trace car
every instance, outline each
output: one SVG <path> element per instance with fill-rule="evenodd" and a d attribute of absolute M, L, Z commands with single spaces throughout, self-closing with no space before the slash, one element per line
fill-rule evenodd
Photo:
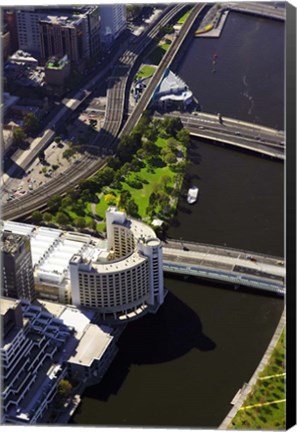
<path fill-rule="evenodd" d="M 28 188 L 29 190 L 33 190 L 33 185 L 31 183 Z"/>

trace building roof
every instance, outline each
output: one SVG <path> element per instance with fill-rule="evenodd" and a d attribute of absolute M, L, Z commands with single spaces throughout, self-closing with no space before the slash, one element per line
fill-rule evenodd
<path fill-rule="evenodd" d="M 154 97 L 160 100 L 166 100 L 185 101 L 193 97 L 193 95 L 186 84 L 183 80 L 168 69 L 167 69 L 164 75 L 164 77 L 160 84 L 157 88 L 155 92 Z"/>
<path fill-rule="evenodd" d="M 54 228 L 42 227 L 11 221 L 4 221 L 2 225 L 2 230 L 7 230 L 17 234 L 26 235 L 30 237 L 31 252 L 35 278 L 42 282 L 58 285 L 62 286 L 69 281 L 69 262 L 74 254 L 84 254 L 84 256 L 91 257 L 99 255 L 104 255 L 104 249 L 106 249 L 106 242 L 98 239 L 93 238 L 89 235 L 75 232 L 66 232 Z"/>

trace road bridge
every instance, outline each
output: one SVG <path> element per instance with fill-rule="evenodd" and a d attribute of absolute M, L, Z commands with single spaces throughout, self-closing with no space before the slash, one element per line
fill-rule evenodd
<path fill-rule="evenodd" d="M 213 280 L 230 283 L 236 287 L 241 286 L 251 287 L 260 291 L 267 291 L 279 295 L 285 295 L 285 270 L 283 258 L 268 256 L 256 253 L 224 247 L 181 241 L 168 240 L 164 243 L 163 250 L 163 269 L 166 272 L 198 277 Z"/>
<path fill-rule="evenodd" d="M 279 7 L 275 5 L 261 3 L 259 2 L 237 2 L 233 3 L 229 3 L 223 4 L 223 8 L 225 9 L 242 12 L 260 16 L 267 18 L 275 19 L 284 21 L 286 17 L 286 7 Z"/>
<path fill-rule="evenodd" d="M 190 113 L 188 114 L 175 112 L 167 115 L 170 116 L 176 116 L 180 118 L 185 128 L 189 130 L 190 134 L 197 137 L 214 140 L 251 151 L 259 153 L 282 160 L 285 160 L 285 142 L 284 131 L 282 131 L 255 124 L 226 117 L 221 118 L 217 115 L 199 112 Z"/>

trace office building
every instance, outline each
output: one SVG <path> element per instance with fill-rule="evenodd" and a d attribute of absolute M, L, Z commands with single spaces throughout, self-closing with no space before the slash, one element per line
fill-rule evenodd
<path fill-rule="evenodd" d="M 106 48 L 110 47 L 114 41 L 126 27 L 126 8 L 125 4 L 111 4 L 107 5 L 100 5 L 101 30 L 100 28 L 101 37 L 101 41 L 102 45 Z"/>
<path fill-rule="evenodd" d="M 10 10 L 4 9 L 3 12 L 3 20 L 8 32 L 9 32 L 10 36 L 10 50 L 9 54 L 11 54 L 18 50 L 19 45 L 18 44 L 17 28 L 16 15 L 15 11 L 11 9 Z"/>
<path fill-rule="evenodd" d="M 30 240 L 28 237 L 10 232 L 4 231 L 1 238 L 1 250 L 3 271 L 2 274 L 2 291 L 4 296 L 13 298 L 33 300 L 36 296 L 34 285 L 34 278 L 33 273 Z"/>
<path fill-rule="evenodd" d="M 54 416 L 58 414 L 53 408 L 60 381 L 64 379 L 68 380 L 72 386 L 74 393 L 80 393 L 89 385 L 98 384 L 117 353 L 116 341 L 120 332 L 105 325 L 101 327 L 93 323 L 95 312 L 90 310 L 80 310 L 71 306 L 59 305 L 44 301 L 31 303 L 25 300 L 17 301 L 10 299 L 1 299 L 1 314 L 3 333 L 3 337 L 1 341 L 1 352 L 3 384 L 1 393 L 3 414 L 2 423 L 22 425 L 31 424 L 50 423 Z"/>
<path fill-rule="evenodd" d="M 71 61 L 78 64 L 86 59 L 95 58 L 99 55 L 100 47 L 100 21 L 98 7 L 96 6 L 66 7 L 47 8 L 41 8 L 27 7 L 16 11 L 17 20 L 18 36 L 20 49 L 27 51 L 38 58 L 44 64 L 51 57 L 55 56 L 62 57 L 66 54 Z"/>

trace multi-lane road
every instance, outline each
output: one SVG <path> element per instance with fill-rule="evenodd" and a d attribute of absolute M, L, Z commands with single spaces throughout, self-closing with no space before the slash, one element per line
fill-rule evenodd
<path fill-rule="evenodd" d="M 219 142 L 229 144 L 238 148 L 241 148 L 282 160 L 285 158 L 285 140 L 284 131 L 278 130 L 271 128 L 226 117 L 220 117 L 216 115 L 199 112 L 191 114 L 170 113 L 170 116 L 178 116 L 181 120 L 185 128 L 189 130 L 190 134 L 197 137 L 209 139 Z"/>
<path fill-rule="evenodd" d="M 163 247 L 163 267 L 165 271 L 182 274 L 229 282 L 239 285 L 247 286 L 272 292 L 283 295 L 285 291 L 285 270 L 283 258 L 277 257 L 273 257 L 251 252 L 229 248 L 189 242 L 168 240 Z"/>

